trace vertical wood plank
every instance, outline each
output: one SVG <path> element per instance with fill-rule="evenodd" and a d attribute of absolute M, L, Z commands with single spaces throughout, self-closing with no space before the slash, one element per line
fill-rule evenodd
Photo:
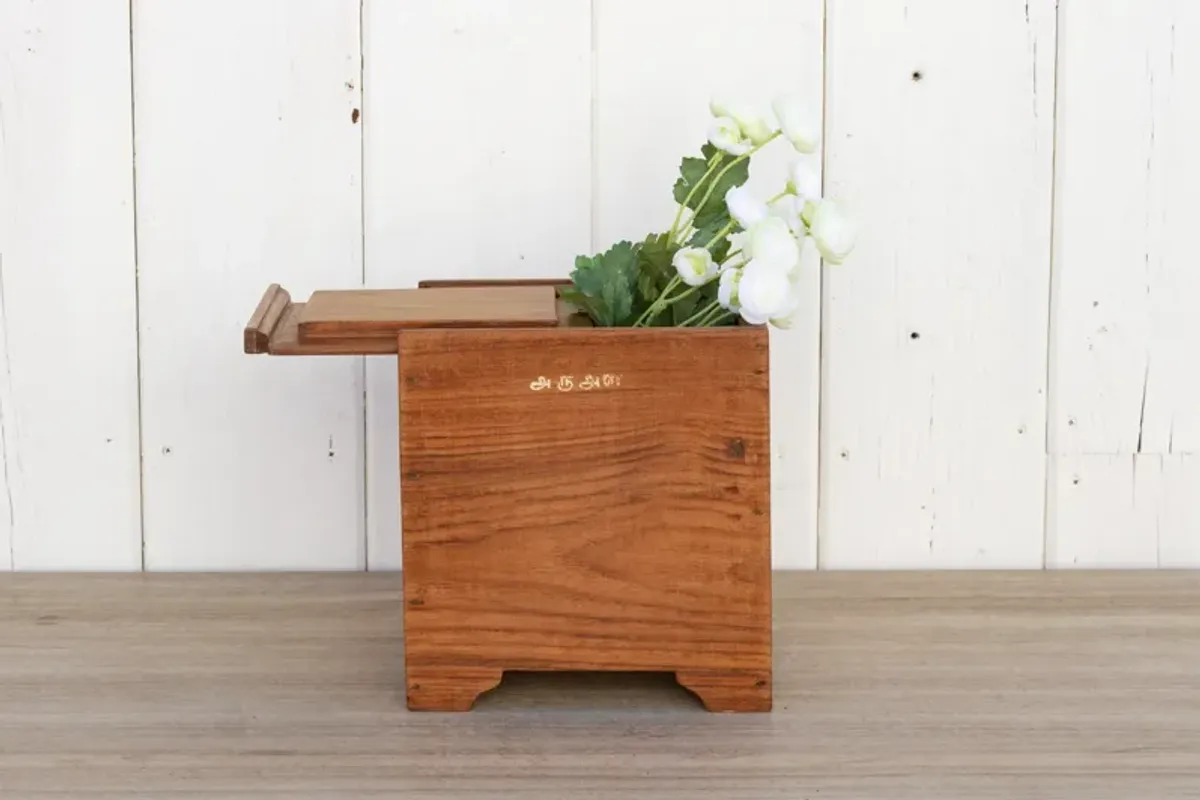
<path fill-rule="evenodd" d="M 1175 455 L 1160 456 L 1162 463 L 1162 491 L 1157 532 L 1158 554 L 1158 566 L 1168 568 L 1200 568 L 1200 469 L 1200 454 Z"/>
<path fill-rule="evenodd" d="M 1155 568 L 1158 564 L 1158 535 L 1161 525 L 1163 490 L 1163 460 L 1160 456 L 1118 455 L 1067 455 L 1051 457 L 1052 472 L 1049 493 L 1051 505 L 1047 544 L 1047 566 L 1051 568 Z"/>
<path fill-rule="evenodd" d="M 1052 400 L 1052 451 L 1062 453 L 1192 453 L 1200 451 L 1200 380 L 1195 345 L 1200 339 L 1200 271 L 1196 267 L 1195 221 L 1200 212 L 1200 156 L 1195 152 L 1200 130 L 1200 4 L 1171 0 L 1100 0 L 1064 3 L 1057 169 L 1056 274 Z"/>
<path fill-rule="evenodd" d="M 1194 220 L 1200 212 L 1200 159 L 1194 149 L 1200 134 L 1200 56 L 1193 44 L 1200 40 L 1200 6 L 1171 0 L 1099 0 L 1063 3 L 1057 147 L 1054 314 L 1052 320 L 1051 449 L 1065 465 L 1055 477 L 1060 488 L 1049 508 L 1048 562 L 1056 566 L 1195 565 L 1200 553 L 1200 474 L 1194 454 L 1200 449 L 1200 373 L 1197 369 L 1196 342 L 1200 340 L 1200 271 L 1196 270 Z"/>
<path fill-rule="evenodd" d="M 589 0 L 511 0 L 442 0 L 423 4 L 367 0 L 364 9 L 365 93 L 365 230 L 366 284 L 373 288 L 414 286 L 422 278 L 509 277 L 558 277 L 569 275 L 576 255 L 589 249 L 591 181 L 591 30 Z M 367 371 L 367 472 L 369 569 L 397 569 L 401 562 L 396 374 L 393 358 L 370 358 Z"/>
<path fill-rule="evenodd" d="M 1195 499 L 1200 490 L 1200 460 L 1195 455 L 1133 454 L 1066 454 L 1052 457 L 1051 513 L 1049 521 L 1048 566 L 1059 568 L 1192 568 L 1200 566 L 1200 504 Z"/>
<path fill-rule="evenodd" d="M 359 4 L 354 0 L 299 4 L 288 0 L 139 0 L 134 7 L 134 55 L 141 316 L 146 562 L 150 569 L 356 568 L 364 566 L 361 358 L 254 358 L 241 353 L 241 329 L 267 284 L 277 281 L 300 297 L 316 289 L 361 286 L 361 182 Z"/>
<path fill-rule="evenodd" d="M 0 250 L 0 449 L 3 453 L 0 500 L 0 568 L 41 569 L 138 570 L 140 566 L 136 302 L 128 1 L 124 0 L 72 0 L 50 4 L 13 0 L 0 4 Z"/>
<path fill-rule="evenodd" d="M 710 124 L 709 100 L 715 93 L 767 106 L 781 92 L 801 92 L 819 113 L 822 104 L 823 4 L 820 0 L 780 3 L 775 0 L 745 0 L 735 8 L 715 0 L 639 3 L 628 0 L 596 0 L 596 171 L 593 248 L 601 251 L 620 239 L 641 240 L 649 233 L 669 229 L 676 210 L 671 192 L 683 157 L 698 154 Z M 771 330 L 772 478 L 773 561 L 776 568 L 813 568 L 816 563 L 816 528 L 820 298 L 819 260 L 810 257 L 806 267 L 804 298 L 796 326 L 788 331 Z M 799 157 L 785 142 L 776 142 L 755 158 L 749 185 L 764 199 L 783 189 L 788 162 Z M 819 173 L 822 161 L 819 153 L 804 158 Z"/>
<path fill-rule="evenodd" d="M 844 267 L 826 268 L 824 306 L 821 538 L 823 567 L 1036 567 L 1043 558 L 1044 439 L 1054 94 L 1055 4 L 1052 0 L 963 3 L 952 0 L 919 0 L 890 4 L 858 0 L 829 0 L 827 26 L 827 193 L 845 201 L 860 224 L 860 246 Z"/>

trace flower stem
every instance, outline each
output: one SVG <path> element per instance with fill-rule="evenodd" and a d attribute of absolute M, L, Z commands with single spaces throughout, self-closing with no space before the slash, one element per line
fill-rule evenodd
<path fill-rule="evenodd" d="M 681 323 L 679 327 L 685 327 L 697 323 L 693 326 L 699 327 L 704 319 L 711 315 L 716 308 L 720 308 L 719 301 L 714 301 L 702 309 L 698 312 Z"/>
<path fill-rule="evenodd" d="M 705 321 L 705 326 L 714 326 L 719 323 L 724 321 L 728 318 L 735 316 L 734 312 L 727 310 L 723 313 L 718 314 L 713 318 Z"/>
<path fill-rule="evenodd" d="M 737 223 L 732 220 L 721 229 L 713 238 L 704 245 L 705 250 L 712 248 L 714 244 L 715 244 L 730 233 Z"/>
<path fill-rule="evenodd" d="M 694 234 L 695 230 L 692 226 L 690 222 L 689 222 L 682 225 L 678 233 L 678 241 L 669 240 L 670 243 L 676 243 L 681 246 L 686 243 L 690 236 Z"/>
<path fill-rule="evenodd" d="M 761 144 L 756 146 L 746 153 L 738 157 L 725 166 L 714 178 L 710 183 L 707 191 L 700 203 L 697 206 L 697 212 L 705 207 L 711 196 L 713 191 L 720 181 L 729 170 L 736 165 L 741 162 L 748 159 L 772 141 L 782 135 L 782 131 L 776 131 L 767 139 Z M 697 185 L 702 185 L 704 181 Z"/>
<path fill-rule="evenodd" d="M 704 185 L 713 172 L 720 164 L 724 156 L 724 152 L 718 152 L 712 158 L 709 163 L 707 171 L 698 183 L 691 189 L 678 209 L 668 237 L 668 242 L 673 242 L 678 231 L 678 227 L 684 211 L 700 187 Z"/>
<path fill-rule="evenodd" d="M 727 316 L 731 316 L 735 313 L 721 307 L 715 309 L 710 315 L 702 320 L 702 324 L 705 326 L 712 326 L 717 321 L 722 319 Z"/>
<path fill-rule="evenodd" d="M 667 304 L 664 300 L 682 281 L 681 277 L 675 276 L 668 284 L 662 293 L 638 319 L 634 323 L 632 327 L 638 327 L 644 325 L 642 324 L 652 319 L 665 308 Z"/>

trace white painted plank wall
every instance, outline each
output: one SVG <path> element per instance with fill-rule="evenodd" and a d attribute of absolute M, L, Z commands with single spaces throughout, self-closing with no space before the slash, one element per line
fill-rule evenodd
<path fill-rule="evenodd" d="M 1057 129 L 1054 310 L 1052 336 L 1051 447 L 1054 491 L 1048 514 L 1047 553 L 1052 567 L 1182 566 L 1200 563 L 1200 271 L 1194 224 L 1200 209 L 1200 102 L 1200 5 L 1184 0 L 1075 0 L 1063 3 Z"/>
<path fill-rule="evenodd" d="M 710 120 L 709 99 L 713 93 L 743 98 L 766 108 L 779 92 L 798 92 L 810 99 L 817 114 L 822 106 L 823 17 L 821 0 L 780 3 L 775 0 L 743 0 L 735 8 L 716 0 L 648 3 L 635 0 L 596 0 L 595 175 L 593 248 L 601 251 L 620 239 L 643 240 L 649 232 L 669 229 L 675 213 L 672 190 L 683 156 L 700 154 Z M 804 281 L 804 300 L 794 329 L 771 332 L 772 522 L 774 564 L 779 567 L 812 568 L 816 563 L 816 527 L 820 290 L 819 264 L 810 250 Z M 749 184 L 763 200 L 783 190 L 789 162 L 799 157 L 789 145 L 779 140 L 754 157 Z M 699 57 L 716 41 L 736 58 Z M 819 174 L 822 159 L 819 152 L 804 158 Z M 666 30 L 674 46 L 663 46 Z"/>
<path fill-rule="evenodd" d="M 137 0 L 133 24 L 140 296 L 145 545 L 148 569 L 360 568 L 364 567 L 362 358 L 358 357 L 312 359 L 252 358 L 241 354 L 241 331 L 267 284 L 277 282 L 303 297 L 315 289 L 361 286 L 361 127 L 351 116 L 360 105 L 359 8 L 357 0 L 298 3 L 293 0 Z"/>
<path fill-rule="evenodd" d="M 137 368 L 128 0 L 0 1 L 0 422 L 3 463 L 0 480 L 0 567 L 34 570 L 55 568 L 127 570 L 140 568 Z"/>
<path fill-rule="evenodd" d="M 829 0 L 827 14 L 827 193 L 849 204 L 862 229 L 858 250 L 843 267 L 826 268 L 823 336 L 821 567 L 1037 567 L 1042 564 L 1045 406 L 1053 132 L 1055 9 L 1053 0 L 978 3 L 938 0 L 880 3 L 869 0 Z"/>
<path fill-rule="evenodd" d="M 825 187 L 859 218 L 861 245 L 846 267 L 811 268 L 803 323 L 772 341 L 773 514 L 776 566 L 800 568 L 1074 566 L 1200 566 L 1200 315 L 1200 280 L 1189 222 L 1200 213 L 1200 105 L 1200 7 L 1185 0 L 1060 0 L 909 0 L 749 0 L 735 9 L 709 0 L 443 0 L 438 2 L 154 0 L 126 0 L 0 1 L 0 451 L 0 567 L 139 569 L 156 569 L 397 568 L 399 563 L 394 361 L 384 358 L 267 359 L 240 354 L 240 330 L 266 284 L 275 280 L 302 296 L 319 287 L 412 286 L 420 277 L 566 274 L 575 255 L 667 224 L 677 160 L 702 142 L 710 90 L 748 93 L 762 103 L 780 89 L 797 89 L 826 104 Z M 789 154 L 781 145 L 755 171 L 751 184 L 769 192 Z M 663 46 L 669 38 L 726 45 L 724 57 L 688 58 L 689 49 Z"/>

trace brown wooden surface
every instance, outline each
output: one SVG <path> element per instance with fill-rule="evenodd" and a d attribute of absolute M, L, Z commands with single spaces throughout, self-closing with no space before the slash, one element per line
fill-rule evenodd
<path fill-rule="evenodd" d="M 298 322 L 306 303 L 293 303 L 271 340 L 269 350 L 270 355 L 394 355 L 396 351 L 396 338 L 391 335 L 380 337 L 364 337 L 310 341 L 302 341 L 299 335 Z"/>
<path fill-rule="evenodd" d="M 552 286 L 466 286 L 459 287 L 416 289 L 315 291 L 298 317 L 299 337 L 302 342 L 333 339 L 378 338 L 405 328 L 554 327 L 558 324 L 556 294 Z"/>
<path fill-rule="evenodd" d="M 397 340 L 393 331 L 385 335 L 309 340 L 300 340 L 299 321 L 308 305 L 304 302 L 293 302 L 288 292 L 276 284 L 271 284 L 266 290 L 244 330 L 243 352 L 247 354 L 263 354 L 293 356 L 345 355 L 391 355 L 396 353 Z M 592 321 L 572 305 L 560 299 L 555 300 L 557 324 L 561 327 L 592 327 Z M 459 285 L 454 281 L 439 281 L 438 284 Z M 462 284 L 473 285 L 484 283 L 467 281 Z"/>
<path fill-rule="evenodd" d="M 271 284 L 264 292 L 258 305 L 244 329 L 243 346 L 244 352 L 248 354 L 259 354 L 269 352 L 270 340 L 285 314 L 292 306 L 290 294 L 278 284 Z"/>
<path fill-rule="evenodd" d="M 445 288 L 468 287 L 513 286 L 550 286 L 554 287 L 570 285 L 570 278 L 480 278 L 458 279 L 430 279 L 418 281 L 418 288 Z"/>
<path fill-rule="evenodd" d="M 413 330 L 400 333 L 399 376 L 408 684 L 411 708 L 459 709 L 470 690 L 457 685 L 454 676 L 479 670 L 601 669 L 674 671 L 715 710 L 767 710 L 771 701 L 769 437 L 767 332 L 763 328 L 674 329 L 532 331 Z M 587 377 L 619 376 L 619 385 L 584 388 Z M 535 392 L 530 385 L 542 376 L 555 385 Z M 558 390 L 561 376 L 571 376 L 573 391 Z M 486 689 L 490 676 L 472 683 Z"/>
<path fill-rule="evenodd" d="M 0 796 L 6 800 L 225 800 L 366 798 L 559 800 L 563 798 L 673 800 L 1195 800 L 1200 789 L 1200 572 L 792 573 L 775 575 L 775 708 L 771 714 L 712 715 L 665 674 L 509 674 L 467 714 L 421 714 L 405 710 L 400 574 L 290 574 L 0 575 Z"/>

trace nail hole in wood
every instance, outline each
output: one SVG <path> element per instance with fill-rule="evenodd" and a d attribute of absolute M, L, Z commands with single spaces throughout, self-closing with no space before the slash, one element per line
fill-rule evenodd
<path fill-rule="evenodd" d="M 919 82 L 923 80 L 923 73 L 919 70 L 914 70 L 912 73 L 911 78 L 913 82 Z"/>
<path fill-rule="evenodd" d="M 920 336 L 919 332 L 914 331 L 910 333 L 910 339 L 915 340 L 919 340 Z"/>
<path fill-rule="evenodd" d="M 727 442 L 727 454 L 732 458 L 743 458 L 745 455 L 745 444 L 743 440 L 739 439 L 732 439 Z"/>
<path fill-rule="evenodd" d="M 352 123 L 356 124 L 359 120 L 360 116 L 360 110 L 356 108 L 352 110 L 351 117 Z"/>

